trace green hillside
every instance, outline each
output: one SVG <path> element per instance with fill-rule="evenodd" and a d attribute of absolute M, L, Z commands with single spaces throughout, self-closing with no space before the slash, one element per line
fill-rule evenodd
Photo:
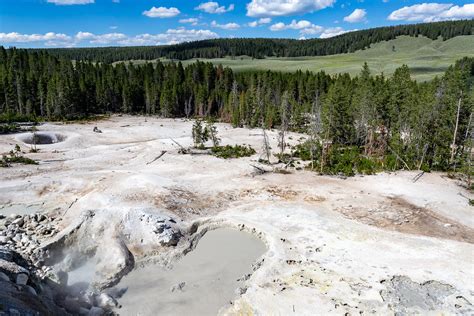
<path fill-rule="evenodd" d="M 474 57 L 474 35 L 460 36 L 444 41 L 440 39 L 435 41 L 425 37 L 417 37 L 401 36 L 393 40 L 372 44 L 370 48 L 352 53 L 325 56 L 284 58 L 280 57 L 274 57 L 262 59 L 255 59 L 247 57 L 204 59 L 199 60 L 211 62 L 216 65 L 221 64 L 226 67 L 230 67 L 236 71 L 261 70 L 269 70 L 291 72 L 299 70 L 308 70 L 316 72 L 322 70 L 332 74 L 348 72 L 352 75 L 358 74 L 363 63 L 367 62 L 373 73 L 383 73 L 387 75 L 393 74 L 394 70 L 404 64 L 408 65 L 412 71 L 413 78 L 422 81 L 429 80 L 442 73 L 457 60 L 466 56 Z M 182 61 L 184 65 L 194 62 L 194 59 Z M 135 61 L 135 63 L 143 63 L 146 61 Z"/>
<path fill-rule="evenodd" d="M 256 58 L 275 57 L 293 57 L 326 56 L 354 52 L 368 47 L 372 44 L 395 39 L 400 36 L 410 36 L 414 37 L 423 36 L 433 40 L 440 38 L 447 40 L 460 36 L 474 35 L 474 20 L 460 20 L 458 21 L 447 21 L 379 27 L 349 32 L 330 38 L 313 38 L 304 40 L 269 38 L 221 38 L 190 42 L 185 42 L 173 45 L 149 46 L 107 47 L 59 48 L 46 49 L 52 55 L 73 60 L 87 60 L 97 62 L 109 63 L 126 60 L 151 60 L 162 58 L 184 60 L 196 58 L 223 58 L 227 56 L 248 56 Z M 44 49 L 36 49 L 32 51 L 44 51 Z"/>

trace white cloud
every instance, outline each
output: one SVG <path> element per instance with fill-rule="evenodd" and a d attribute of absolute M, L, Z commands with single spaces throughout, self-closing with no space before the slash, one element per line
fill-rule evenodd
<path fill-rule="evenodd" d="M 312 24 L 310 27 L 300 30 L 300 34 L 310 35 L 314 35 L 322 33 L 324 30 L 325 29 L 321 26 Z"/>
<path fill-rule="evenodd" d="M 209 30 L 197 30 L 193 29 L 189 30 L 184 28 L 178 28 L 176 29 L 168 29 L 166 32 L 157 34 L 141 34 L 133 36 L 129 36 L 122 33 L 116 33 L 96 34 L 88 32 L 79 32 L 74 36 L 58 33 L 51 32 L 44 34 L 22 34 L 14 32 L 10 33 L 0 33 L 0 44 L 33 43 L 43 44 L 46 46 L 56 46 L 69 47 L 81 45 L 84 46 L 124 45 L 162 45 L 215 38 L 220 37 L 216 33 Z"/>
<path fill-rule="evenodd" d="M 89 42 L 92 44 L 98 44 L 103 45 L 108 44 L 119 43 L 119 42 L 127 39 L 128 38 L 125 34 L 121 33 L 106 33 L 108 34 L 95 35 Z"/>
<path fill-rule="evenodd" d="M 406 6 L 393 12 L 389 15 L 388 20 L 397 21 L 418 21 L 429 22 L 447 20 L 470 19 L 474 18 L 474 4 L 467 4 L 460 6 L 451 4 L 429 3 L 423 3 L 410 6 Z"/>
<path fill-rule="evenodd" d="M 345 17 L 344 16 L 344 21 L 348 22 L 349 23 L 355 23 L 362 22 L 366 21 L 366 14 L 367 16 L 366 10 L 362 9 L 355 9 L 351 14 Z"/>
<path fill-rule="evenodd" d="M 320 38 L 328 38 L 336 36 L 341 35 L 348 32 L 357 31 L 357 29 L 349 30 L 344 30 L 343 28 L 339 27 L 334 27 L 332 28 L 328 28 L 323 31 L 320 36 Z"/>
<path fill-rule="evenodd" d="M 466 4 L 461 7 L 456 5 L 452 7 L 448 10 L 442 13 L 438 18 L 444 20 L 466 19 L 474 18 L 474 3 L 470 3 L 472 4 Z"/>
<path fill-rule="evenodd" d="M 58 5 L 77 5 L 92 4 L 96 1 L 92 0 L 47 0 L 48 3 L 52 3 Z"/>
<path fill-rule="evenodd" d="M 310 35 L 310 37 L 316 35 L 320 34 L 319 37 L 322 38 L 327 38 L 332 37 L 356 30 L 358 29 L 349 30 L 345 30 L 341 27 L 336 27 L 326 28 L 312 23 L 308 21 L 304 20 L 298 21 L 294 20 L 289 24 L 285 24 L 280 22 L 272 25 L 269 30 L 275 31 L 279 31 L 291 29 L 295 30 L 299 30 L 300 35 L 299 39 L 306 40 L 306 35 Z"/>
<path fill-rule="evenodd" d="M 240 25 L 236 23 L 233 23 L 219 24 L 215 21 L 212 21 L 211 24 L 212 27 L 219 28 L 227 30 L 235 30 L 240 28 Z"/>
<path fill-rule="evenodd" d="M 198 18 L 189 18 L 185 19 L 181 19 L 180 18 L 179 23 L 186 24 L 190 24 L 194 26 L 198 24 L 199 20 Z"/>
<path fill-rule="evenodd" d="M 248 23 L 247 25 L 251 27 L 256 27 L 260 25 L 267 24 L 271 23 L 272 19 L 270 18 L 260 18 L 259 20 L 253 21 Z"/>
<path fill-rule="evenodd" d="M 66 34 L 50 32 L 43 34 L 22 34 L 15 32 L 9 33 L 0 33 L 0 43 L 4 42 L 7 43 L 20 43 L 52 41 L 70 41 L 72 38 Z"/>
<path fill-rule="evenodd" d="M 316 25 L 306 20 L 299 20 L 301 21 L 291 20 L 293 21 L 289 24 L 285 24 L 281 22 L 271 25 L 269 29 L 272 31 L 279 31 L 291 29 L 300 31 L 300 34 L 313 35 L 321 33 L 324 29 L 322 26 Z"/>
<path fill-rule="evenodd" d="M 225 6 L 221 6 L 216 2 L 211 1 L 211 2 L 202 3 L 194 9 L 197 10 L 212 14 L 220 14 L 228 12 L 234 10 L 235 7 L 234 4 L 230 4 L 226 10 Z"/>
<path fill-rule="evenodd" d="M 118 42 L 119 45 L 167 45 L 200 40 L 210 39 L 220 37 L 216 33 L 209 30 L 196 30 L 192 29 L 190 30 L 183 28 L 178 28 L 176 29 L 168 29 L 165 33 L 157 34 L 141 34 Z"/>
<path fill-rule="evenodd" d="M 163 7 L 155 8 L 157 7 L 153 7 L 149 10 L 143 11 L 143 15 L 147 16 L 151 18 L 169 18 L 174 17 L 180 14 L 180 10 L 174 7 L 166 8 L 167 7 Z"/>
<path fill-rule="evenodd" d="M 253 0 L 247 4 L 247 16 L 254 17 L 286 16 L 307 13 L 323 9 L 332 6 L 336 0 Z"/>
<path fill-rule="evenodd" d="M 78 32 L 75 37 L 76 39 L 76 40 L 80 41 L 92 39 L 96 36 L 92 33 L 88 32 Z"/>
<path fill-rule="evenodd" d="M 297 22 L 296 20 L 291 20 L 293 21 L 289 24 L 285 24 L 281 22 L 273 24 L 269 29 L 272 31 L 280 31 L 289 29 L 293 29 L 297 30 L 310 27 L 312 23 L 306 20 L 301 20 Z"/>

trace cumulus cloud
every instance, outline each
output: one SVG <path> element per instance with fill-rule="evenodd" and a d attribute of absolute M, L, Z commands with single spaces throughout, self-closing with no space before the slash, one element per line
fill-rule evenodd
<path fill-rule="evenodd" d="M 180 10 L 174 7 L 167 8 L 165 7 L 161 7 L 155 8 L 157 7 L 153 7 L 149 10 L 143 11 L 143 15 L 147 16 L 151 18 L 169 18 L 174 17 L 180 14 Z"/>
<path fill-rule="evenodd" d="M 366 10 L 362 9 L 355 9 L 351 14 L 345 17 L 344 16 L 344 21 L 348 22 L 349 23 L 355 23 L 362 22 L 366 21 L 366 14 L 367 16 Z"/>
<path fill-rule="evenodd" d="M 272 19 L 270 18 L 260 18 L 259 20 L 253 21 L 248 23 L 248 26 L 253 27 L 257 27 L 257 26 L 271 23 Z"/>
<path fill-rule="evenodd" d="M 20 43 L 48 41 L 69 41 L 73 38 L 65 34 L 50 32 L 43 34 L 22 34 L 15 32 L 9 33 L 0 33 L 0 42 L 11 43 Z"/>
<path fill-rule="evenodd" d="M 93 0 L 47 0 L 48 3 L 52 3 L 58 5 L 77 5 L 92 4 L 96 2 Z"/>
<path fill-rule="evenodd" d="M 301 21 L 291 20 L 293 21 L 289 24 L 285 24 L 281 22 L 271 25 L 269 29 L 272 31 L 281 31 L 290 29 L 295 30 L 299 30 L 300 34 L 313 35 L 318 34 L 322 32 L 324 28 L 322 26 L 316 25 L 306 20 L 299 20 Z"/>
<path fill-rule="evenodd" d="M 190 24 L 194 26 L 198 24 L 199 20 L 198 18 L 189 18 L 185 19 L 181 19 L 180 18 L 179 23 L 186 24 Z"/>
<path fill-rule="evenodd" d="M 299 20 L 301 21 L 291 20 L 293 21 L 289 24 L 285 24 L 281 22 L 272 25 L 269 29 L 272 31 L 279 31 L 289 29 L 293 29 L 297 30 L 309 27 L 313 24 L 312 23 L 306 20 Z"/>
<path fill-rule="evenodd" d="M 357 29 L 347 30 L 342 29 L 344 28 L 338 27 L 335 27 L 331 28 L 323 29 L 325 30 L 321 33 L 320 38 L 328 38 L 336 36 L 341 35 L 348 32 L 357 31 Z"/>
<path fill-rule="evenodd" d="M 220 6 L 219 3 L 211 1 L 212 2 L 208 2 L 202 3 L 194 9 L 197 10 L 212 14 L 220 14 L 228 12 L 234 10 L 235 7 L 234 4 L 230 4 L 226 10 L 225 6 Z"/>
<path fill-rule="evenodd" d="M 356 30 L 358 29 L 346 30 L 341 27 L 334 27 L 326 28 L 312 23 L 308 21 L 304 20 L 299 21 L 293 20 L 290 24 L 278 23 L 273 24 L 270 28 L 270 30 L 275 31 L 279 31 L 286 30 L 290 29 L 299 31 L 300 35 L 299 39 L 303 40 L 308 38 L 305 36 L 313 37 L 318 34 L 320 38 L 327 38 L 332 37 Z"/>
<path fill-rule="evenodd" d="M 324 27 L 317 25 L 312 24 L 311 26 L 300 30 L 300 34 L 310 35 L 314 35 L 319 34 L 324 31 Z"/>
<path fill-rule="evenodd" d="M 431 3 L 423 3 L 410 6 L 406 6 L 393 12 L 388 16 L 388 20 L 397 21 L 419 21 L 428 22 L 448 20 L 470 19 L 474 18 L 474 4 L 467 4 L 460 6 L 451 4 Z"/>
<path fill-rule="evenodd" d="M 212 21 L 211 24 L 212 27 L 219 28 L 227 30 L 235 30 L 240 28 L 240 25 L 236 23 L 233 23 L 219 24 L 215 21 Z"/>
<path fill-rule="evenodd" d="M 86 46 L 123 45 L 162 45 L 201 40 L 220 37 L 216 33 L 209 30 L 200 30 L 180 28 L 175 29 L 168 29 L 166 32 L 157 34 L 142 34 L 131 36 L 121 33 L 116 33 L 96 34 L 89 32 L 79 32 L 73 36 L 60 33 L 55 33 L 51 32 L 44 34 L 22 34 L 14 32 L 10 33 L 0 33 L 0 44 L 34 43 L 43 44 L 46 46 L 60 46 L 69 47 L 81 45 Z"/>
<path fill-rule="evenodd" d="M 123 40 L 118 42 L 118 44 L 123 45 L 167 45 L 200 40 L 215 38 L 220 37 L 216 33 L 209 30 L 197 30 L 193 29 L 189 30 L 184 28 L 179 28 L 175 29 L 168 29 L 165 33 L 155 34 L 142 34 L 132 37 L 127 38 L 127 40 Z"/>
<path fill-rule="evenodd" d="M 323 9 L 332 6 L 336 0 L 253 0 L 247 4 L 247 16 L 254 17 L 286 16 L 307 13 Z"/>

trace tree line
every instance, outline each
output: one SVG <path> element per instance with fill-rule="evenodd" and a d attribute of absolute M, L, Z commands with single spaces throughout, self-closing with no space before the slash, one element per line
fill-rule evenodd
<path fill-rule="evenodd" d="M 231 123 L 236 127 L 273 128 L 305 132 L 311 135 L 310 143 L 295 149 L 297 155 L 310 157 L 323 172 L 344 172 L 356 162 L 358 170 L 375 168 L 390 169 L 402 168 L 432 170 L 447 170 L 470 167 L 473 131 L 474 75 L 474 58 L 464 58 L 449 68 L 442 77 L 426 83 L 419 83 L 411 79 L 409 67 L 401 66 L 390 79 L 382 75 L 372 75 L 368 66 L 363 66 L 360 75 L 352 77 L 347 74 L 331 76 L 322 71 L 317 73 L 305 72 L 286 73 L 267 71 L 234 73 L 230 68 L 199 62 L 183 67 L 181 63 L 148 63 L 141 65 L 121 63 L 115 65 L 82 61 L 76 62 L 54 56 L 44 51 L 34 52 L 28 50 L 0 48 L 0 119 L 4 121 L 37 119 L 60 120 L 75 119 L 103 113 L 123 113 L 153 115 L 165 117 L 210 117 Z"/>
<path fill-rule="evenodd" d="M 217 58 L 247 55 L 255 58 L 274 57 L 288 57 L 317 56 L 347 53 L 367 48 L 372 44 L 393 39 L 401 35 L 416 36 L 424 36 L 434 40 L 440 37 L 446 40 L 457 36 L 474 34 L 474 20 L 463 20 L 459 21 L 450 21 L 381 27 L 351 32 L 327 39 L 313 39 L 303 40 L 256 38 L 216 39 L 182 43 L 177 45 L 159 46 L 121 47 L 73 48 L 55 48 L 46 50 L 52 55 L 73 60 L 87 60 L 99 62 L 110 63 L 117 61 L 134 60 L 149 60 L 164 58 L 183 60 L 195 58 Z"/>

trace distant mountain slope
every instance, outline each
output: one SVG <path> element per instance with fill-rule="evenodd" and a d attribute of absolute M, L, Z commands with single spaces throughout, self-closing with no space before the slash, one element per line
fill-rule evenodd
<path fill-rule="evenodd" d="M 354 52 L 368 47 L 372 44 L 394 39 L 401 35 L 416 36 L 422 35 L 433 40 L 440 37 L 446 40 L 462 35 L 474 35 L 474 20 L 463 20 L 393 26 L 376 28 L 346 33 L 332 38 L 324 39 L 297 40 L 291 39 L 270 39 L 266 38 L 254 39 L 218 39 L 184 43 L 166 46 L 118 47 L 94 48 L 80 48 L 48 49 L 49 53 L 75 60 L 89 60 L 108 63 L 116 61 L 129 60 L 150 60 L 160 58 L 166 58 L 183 60 L 195 58 L 220 58 L 228 56 L 236 56 L 247 55 L 255 58 L 278 57 L 321 56 Z"/>
<path fill-rule="evenodd" d="M 271 57 L 263 59 L 256 59 L 246 56 L 231 58 L 199 59 L 200 61 L 211 62 L 216 65 L 220 64 L 225 67 L 229 67 L 236 71 L 247 71 L 266 70 L 290 72 L 309 70 L 315 72 L 323 70 L 329 74 L 346 73 L 353 75 L 359 74 L 364 62 L 368 63 L 372 73 L 377 74 L 383 73 L 388 76 L 392 75 L 395 69 L 405 64 L 409 66 L 414 79 L 425 82 L 443 74 L 449 66 L 465 56 L 474 57 L 474 35 L 460 36 L 444 41 L 440 39 L 434 40 L 421 36 L 417 37 L 401 36 L 389 41 L 385 41 L 373 44 L 367 49 L 350 53 L 325 56 L 295 57 Z M 196 59 L 181 61 L 186 66 L 196 61 Z M 143 63 L 146 61 L 133 61 L 133 63 Z"/>

